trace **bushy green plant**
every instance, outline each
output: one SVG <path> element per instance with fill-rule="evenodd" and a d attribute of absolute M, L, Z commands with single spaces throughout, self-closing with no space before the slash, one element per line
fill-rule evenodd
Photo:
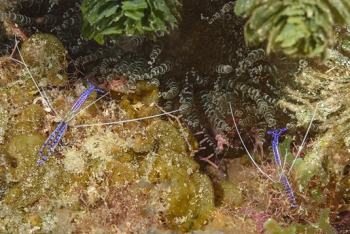
<path fill-rule="evenodd" d="M 245 39 L 256 44 L 267 40 L 267 52 L 281 50 L 287 55 L 312 57 L 316 55 L 321 55 L 323 59 L 326 54 L 326 48 L 334 42 L 333 31 L 333 26 L 336 24 L 342 25 L 350 23 L 350 2 L 343 0 L 336 0 L 332 1 L 324 0 L 315 0 L 311 1 L 303 0 L 279 1 L 271 0 L 253 0 L 249 1 L 243 0 L 238 0 L 235 7 L 235 13 L 249 18 L 245 26 Z"/>
<path fill-rule="evenodd" d="M 130 36 L 148 34 L 154 38 L 157 32 L 169 32 L 169 27 L 173 29 L 177 25 L 180 15 L 176 8 L 180 6 L 179 1 L 175 0 L 103 0 L 84 0 L 84 1 L 81 7 L 84 19 L 84 23 L 82 31 L 85 37 L 95 39 L 98 43 L 103 44 L 106 36 L 116 39 L 123 34 Z"/>

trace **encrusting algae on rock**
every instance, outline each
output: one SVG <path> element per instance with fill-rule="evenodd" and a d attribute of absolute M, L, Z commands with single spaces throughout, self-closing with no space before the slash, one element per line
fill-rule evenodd
<path fill-rule="evenodd" d="M 11 230 L 18 231 L 15 227 L 23 226 L 20 220 L 31 220 L 28 230 L 55 231 L 64 223 L 66 231 L 81 230 L 90 231 L 102 229 L 109 232 L 115 230 L 114 226 L 118 224 L 118 229 L 134 231 L 141 227 L 135 223 L 141 223 L 152 229 L 160 229 L 165 228 L 158 222 L 163 222 L 171 229 L 183 231 L 196 230 L 208 221 L 214 209 L 214 194 L 211 182 L 208 177 L 199 172 L 199 166 L 192 157 L 198 145 L 191 133 L 176 122 L 172 123 L 163 120 L 153 119 L 114 125 L 107 127 L 75 127 L 75 125 L 113 121 L 110 117 L 127 118 L 137 118 L 160 113 L 159 109 L 151 104 L 158 100 L 157 88 L 150 88 L 143 82 L 137 82 L 140 91 L 119 97 L 119 111 L 109 110 L 108 106 L 116 101 L 101 100 L 85 110 L 72 121 L 63 139 L 62 144 L 42 166 L 37 166 L 38 151 L 45 140 L 44 132 L 51 132 L 59 118 L 36 103 L 35 96 L 31 94 L 31 99 L 26 99 L 26 105 L 14 114 L 11 109 L 11 103 L 4 106 L 10 114 L 11 121 L 5 130 L 4 139 L 5 144 L 0 147 L 4 150 L 3 158 L 6 162 L 5 172 L 1 171 L 6 179 L 1 182 L 7 189 L 4 195 L 2 212 L 6 214 L 11 209 L 25 208 L 26 212 L 20 213 L 21 219 L 4 218 L 0 227 L 7 230 L 8 225 L 13 225 Z M 51 89 L 45 91 L 47 96 L 61 101 L 53 101 L 52 106 L 61 114 L 67 110 L 76 96 L 74 89 L 72 91 Z M 101 219 L 99 212 L 106 212 L 106 223 L 94 222 L 88 228 L 83 223 L 97 214 Z M 129 204 L 131 213 L 125 216 L 122 203 L 128 203 L 140 196 L 140 203 Z M 23 71 L 24 84 L 32 82 Z M 119 203 L 111 197 L 125 197 Z M 124 220 L 129 220 L 135 224 L 123 224 Z M 91 102 L 98 97 L 93 95 L 87 102 Z M 33 75 L 37 82 L 41 82 L 37 75 Z M 61 72 L 58 68 L 54 72 Z M 117 216 L 108 217 L 113 214 Z M 88 213 L 83 212 L 88 209 Z"/>
<path fill-rule="evenodd" d="M 39 131 L 44 127 L 47 120 L 45 110 L 39 105 L 34 103 L 34 95 L 37 91 L 35 87 L 33 89 L 33 83 L 23 67 L 19 70 L 18 65 L 10 65 L 15 61 L 9 60 L 2 61 L 9 66 L 5 66 L 2 70 L 2 80 L 7 83 L 6 88 L 1 88 L 2 102 L 2 107 L 6 109 L 6 113 L 8 113 L 7 130 L 3 136 L 5 144 L 1 147 L 3 152 L 2 158 L 6 163 L 6 186 L 8 190 L 4 198 L 4 201 L 14 207 L 26 207 L 39 199 L 54 182 L 55 174 L 60 171 L 51 163 L 49 164 L 53 167 L 49 174 L 46 168 L 38 168 L 36 164 L 38 150 L 46 138 Z M 14 80 L 7 71 L 12 66 L 17 67 L 17 72 L 18 80 Z M 50 42 L 43 38 L 38 39 L 43 40 L 48 43 L 46 47 L 49 47 Z M 33 46 L 27 43 L 27 49 Z M 55 39 L 50 34 L 48 38 Z M 41 71 L 47 70 L 44 66 Z M 36 49 L 31 49 L 33 54 Z M 61 48 L 64 51 L 62 44 L 60 44 Z M 7 116 L 2 116 L 2 120 Z M 54 54 L 51 59 L 54 60 Z M 39 67 L 36 63 L 35 67 Z"/>
<path fill-rule="evenodd" d="M 57 86 L 61 86 L 65 85 L 68 80 L 68 77 L 63 70 L 67 68 L 66 53 L 67 53 L 63 45 L 58 38 L 50 34 L 36 33 L 23 42 L 21 49 L 21 54 L 25 62 L 29 68 L 34 78 L 38 80 L 42 83 L 46 82 L 45 87 L 46 85 Z"/>
<path fill-rule="evenodd" d="M 45 193 L 46 189 L 55 184 L 55 179 L 53 175 L 57 169 L 53 164 L 50 172 L 48 174 L 48 169 L 43 167 L 38 168 L 36 164 L 37 156 L 37 151 L 46 138 L 40 134 L 34 133 L 27 133 L 25 134 L 20 134 L 14 137 L 6 144 L 4 152 L 5 159 L 8 163 L 7 172 L 7 181 L 9 189 L 4 199 L 7 204 L 16 207 L 25 207 L 36 201 Z"/>

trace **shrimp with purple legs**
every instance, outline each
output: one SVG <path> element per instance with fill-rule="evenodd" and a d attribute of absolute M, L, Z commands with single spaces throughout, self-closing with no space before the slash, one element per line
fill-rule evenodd
<path fill-rule="evenodd" d="M 281 134 L 287 130 L 287 128 L 281 128 L 283 129 L 268 131 L 268 135 L 269 134 L 273 135 L 272 147 L 275 158 L 276 163 L 279 174 L 279 180 L 281 183 L 283 187 L 288 198 L 292 200 L 292 208 L 296 208 L 297 204 L 292 188 L 288 180 L 287 176 L 285 172 L 285 165 L 282 165 L 278 147 L 279 143 L 278 141 L 280 134 Z M 273 182 L 276 183 L 276 181 L 274 180 L 261 169 L 255 161 L 251 154 L 249 152 L 243 141 L 236 123 L 234 117 L 231 103 L 229 103 L 230 107 L 230 109 L 233 121 L 235 127 L 238 135 L 251 161 L 256 168 L 267 178 Z M 315 109 L 308 128 L 298 152 L 287 174 L 289 174 L 304 145 L 305 145 L 305 140 L 310 129 L 317 110 L 317 104 Z"/>
<path fill-rule="evenodd" d="M 37 163 L 39 164 L 37 165 L 42 165 L 49 157 L 53 152 L 63 136 L 67 127 L 69 121 L 75 117 L 78 112 L 80 108 L 85 102 L 94 90 L 102 93 L 105 92 L 93 86 L 93 85 L 88 79 L 88 82 L 90 86 L 87 90 L 83 92 L 69 112 L 68 112 L 54 131 L 52 132 L 44 143 L 39 151 L 38 155 L 40 159 Z M 45 149 L 46 149 L 50 150 L 45 154 L 43 154 L 43 153 Z"/>

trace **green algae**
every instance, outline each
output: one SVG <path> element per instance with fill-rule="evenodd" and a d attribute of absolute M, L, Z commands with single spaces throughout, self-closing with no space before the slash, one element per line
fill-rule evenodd
<path fill-rule="evenodd" d="M 7 192 L 8 186 L 6 176 L 6 170 L 5 166 L 0 166 L 0 200 L 2 200 L 2 199 Z"/>
<path fill-rule="evenodd" d="M 343 40 L 342 43 L 341 47 L 344 53 L 348 56 L 350 55 L 350 41 L 348 40 Z"/>
<path fill-rule="evenodd" d="M 319 187 L 330 186 L 332 183 L 339 184 L 344 169 L 348 162 L 346 158 L 346 153 L 342 147 L 335 145 L 338 138 L 334 138 L 334 131 L 346 131 L 347 127 L 341 125 L 334 128 L 319 136 L 313 149 L 308 152 L 303 159 L 298 159 L 295 164 L 294 170 L 298 179 L 298 185 L 299 191 L 304 191 L 307 187 L 310 180 L 316 176 L 319 178 L 320 182 Z M 320 201 L 325 199 L 321 196 Z M 330 144 L 334 145 L 330 148 Z"/>
<path fill-rule="evenodd" d="M 29 205 L 38 200 L 45 192 L 45 188 L 49 187 L 54 181 L 46 175 L 47 171 L 45 167 L 38 167 L 36 163 L 38 159 L 37 153 L 42 144 L 45 140 L 45 137 L 40 134 L 29 133 L 27 134 L 23 134 L 13 137 L 5 147 L 5 158 L 9 163 L 7 170 L 8 183 L 10 186 L 9 190 L 4 199 L 7 204 L 16 207 L 24 207 Z M 50 163 L 49 165 L 53 167 Z"/>
<path fill-rule="evenodd" d="M 9 115 L 7 110 L 1 105 L 0 106 L 0 144 L 3 144 L 4 142 L 4 137 L 7 130 L 7 125 L 9 121 Z"/>
<path fill-rule="evenodd" d="M 74 224 L 69 218 L 80 212 L 81 217 L 88 208 L 92 213 L 100 209 L 103 199 L 112 199 L 108 197 L 119 186 L 130 184 L 137 187 L 140 180 L 147 178 L 149 185 L 143 192 L 153 206 L 161 212 L 144 214 L 145 220 L 151 214 L 166 224 L 171 229 L 183 231 L 197 230 L 207 222 L 214 210 L 214 194 L 211 179 L 199 172 L 199 166 L 192 157 L 198 145 L 192 134 L 177 123 L 172 123 L 160 120 L 148 120 L 112 126 L 109 134 L 96 127 L 89 129 L 68 128 L 64 138 L 69 145 L 57 150 L 44 165 L 37 167 L 38 152 L 46 138 L 38 132 L 48 128 L 54 129 L 56 120 L 46 114 L 42 107 L 33 103 L 35 92 L 31 83 L 22 76 L 20 86 L 14 85 L 6 90 L 0 90 L 1 94 L 21 108 L 12 115 L 11 123 L 4 126 L 5 145 L 3 146 L 6 163 L 0 175 L 0 182 L 4 189 L 0 195 L 7 207 L 14 209 L 26 209 L 28 213 L 24 212 L 17 224 L 27 223 L 27 230 L 34 227 L 49 232 L 58 227 L 50 222 L 51 216 L 61 220 L 61 209 L 67 213 L 63 223 L 74 230 Z M 136 82 L 137 89 L 134 93 L 122 96 L 119 105 L 121 111 L 111 115 L 128 119 L 144 117 L 162 112 L 152 104 L 158 101 L 158 89 L 150 86 L 145 82 Z M 60 56 L 62 50 L 57 50 L 56 61 L 52 58 L 36 63 L 28 54 L 34 40 L 50 40 L 39 35 L 22 46 L 23 57 L 35 79 L 41 83 L 45 77 L 49 85 L 58 85 L 48 78 L 62 73 L 62 66 L 65 62 Z M 106 110 L 105 104 L 95 103 L 77 116 L 74 124 L 101 122 L 101 109 Z M 59 114 L 67 110 L 67 97 L 75 96 L 72 91 L 62 90 L 53 102 L 53 106 Z M 43 209 L 40 214 L 29 215 L 29 210 L 39 207 Z M 89 104 L 98 96 L 94 93 L 84 106 Z M 51 67 L 50 62 L 55 68 L 44 72 L 43 68 Z M 118 191 L 118 193 L 130 195 L 131 191 Z M 53 92 L 48 89 L 47 94 L 51 97 Z M 6 219 L 8 223 L 13 222 Z"/>
<path fill-rule="evenodd" d="M 152 153 L 148 155 L 140 166 L 140 170 L 141 176 L 145 178 L 152 183 L 157 184 L 158 196 L 164 203 L 167 208 L 164 212 L 164 217 L 171 228 L 183 231 L 195 230 L 205 223 L 210 216 L 214 208 L 214 196 L 211 182 L 208 177 L 199 173 L 199 165 L 192 159 L 184 155 L 171 151 L 161 151 L 156 154 Z"/>
<path fill-rule="evenodd" d="M 31 89 L 23 85 L 22 87 L 18 86 L 15 86 L 13 87 L 9 90 L 4 90 L 1 92 L 1 96 L 4 98 L 8 99 L 13 105 L 18 107 L 21 106 L 21 107 L 29 104 L 30 101 L 34 99 L 34 96 Z"/>
<path fill-rule="evenodd" d="M 23 121 L 25 122 L 18 122 L 7 132 L 6 137 L 10 139 L 15 136 L 19 135 L 20 134 L 32 133 L 37 132 L 38 129 L 34 127 L 33 129 L 33 125 L 29 122 Z"/>
<path fill-rule="evenodd" d="M 145 126 L 145 132 L 139 127 L 140 132 L 132 136 L 136 139 L 133 142 L 132 151 L 128 151 L 122 154 L 115 152 L 117 162 L 113 160 L 106 164 L 104 171 L 110 171 L 109 182 L 112 184 L 118 184 L 131 183 L 138 178 L 144 178 L 155 186 L 149 192 L 152 198 L 163 202 L 162 206 L 165 207 L 162 212 L 164 220 L 171 228 L 183 231 L 196 230 L 208 220 L 214 208 L 214 196 L 211 182 L 208 177 L 199 173 L 199 165 L 186 152 L 188 152 L 188 144 L 177 127 L 166 121 L 156 120 Z M 133 134 L 133 125 L 128 124 L 124 126 L 124 131 Z M 130 128 L 130 132 L 125 129 Z M 135 162 L 137 166 L 135 170 Z"/>
<path fill-rule="evenodd" d="M 134 104 L 138 102 L 142 102 L 143 104 L 148 106 L 152 104 L 153 103 L 157 103 L 159 98 L 158 91 L 159 93 L 158 87 L 150 86 L 148 82 L 144 81 L 138 81 L 136 84 L 136 88 L 133 93 L 126 96 L 128 100 L 129 100 Z"/>
<path fill-rule="evenodd" d="M 157 200 L 156 207 L 164 206 L 161 217 L 171 228 L 184 231 L 195 230 L 207 222 L 214 208 L 212 185 L 208 177 L 199 173 L 199 166 L 190 156 L 194 154 L 188 150 L 197 144 L 192 135 L 185 131 L 177 124 L 159 120 L 150 120 L 113 126 L 108 130 L 88 130 L 76 131 L 69 129 L 65 137 L 75 148 L 67 147 L 60 151 L 63 156 L 64 172 L 61 179 L 61 191 L 57 190 L 57 195 L 62 194 L 71 197 L 77 196 L 75 190 L 87 192 L 82 199 L 92 208 L 99 208 L 101 199 L 109 193 L 95 194 L 89 192 L 101 189 L 112 192 L 114 186 L 129 184 L 136 184 L 140 178 L 147 178 L 153 185 L 149 187 L 147 193 L 151 200 Z M 148 113 L 158 112 L 157 108 L 146 105 L 133 95 L 131 101 L 127 98 L 122 99 L 122 115 L 137 117 L 144 116 Z M 76 144 L 76 139 L 81 137 L 85 139 L 82 145 Z M 90 122 L 95 122 L 93 117 L 84 119 Z M 97 104 L 98 108 L 93 110 L 97 112 L 101 105 Z M 186 206 L 187 202 L 191 202 L 191 206 Z M 78 205 L 74 205 L 78 209 L 82 209 Z M 153 95 L 153 91 L 146 94 Z M 45 163 L 44 167 L 51 167 Z M 168 194 L 169 188 L 172 193 Z M 160 202 L 164 200 L 166 203 Z"/>
<path fill-rule="evenodd" d="M 236 207 L 241 205 L 243 201 L 241 188 L 239 190 L 238 186 L 233 183 L 229 181 L 220 180 L 219 182 L 213 184 L 214 188 L 215 198 L 215 205 L 218 206 L 224 204 L 229 205 L 232 207 Z"/>
<path fill-rule="evenodd" d="M 184 140 L 180 134 L 178 129 L 175 128 L 170 122 L 162 121 L 154 121 L 148 128 L 148 132 L 149 132 L 151 136 L 153 136 L 159 145 L 159 149 L 162 150 L 166 149 L 169 150 L 180 153 L 182 152 L 186 152 L 187 148 L 186 142 Z"/>
<path fill-rule="evenodd" d="M 48 85 L 56 85 L 60 86 L 65 85 L 68 79 L 67 75 L 64 73 L 64 69 L 68 66 L 65 57 L 66 51 L 59 39 L 54 36 L 50 34 L 36 33 L 23 42 L 21 49 L 21 54 L 23 58 L 35 80 L 39 83 L 42 79 L 46 78 Z"/>
<path fill-rule="evenodd" d="M 46 119 L 46 114 L 42 107 L 36 104 L 31 104 L 23 110 L 19 119 L 19 121 L 24 122 L 29 122 L 33 127 L 34 128 L 39 128 L 43 127 L 44 123 L 44 122 Z"/>
<path fill-rule="evenodd" d="M 295 227 L 289 227 L 285 228 L 280 226 L 276 221 L 270 218 L 264 224 L 264 228 L 271 232 L 273 234 L 280 234 L 278 233 L 285 234 L 290 234 L 295 233 L 296 230 Z"/>
<path fill-rule="evenodd" d="M 330 209 L 328 208 L 326 209 L 321 209 L 320 213 L 320 217 L 318 222 L 314 224 L 306 225 L 301 224 L 293 222 L 290 226 L 291 227 L 282 227 L 274 220 L 270 218 L 264 223 L 264 228 L 266 228 L 270 233 L 275 234 L 284 233 L 288 234 L 299 233 L 313 234 L 317 233 L 334 234 L 338 232 L 330 225 L 329 221 L 329 217 Z"/>
<path fill-rule="evenodd" d="M 130 183 L 134 181 L 138 178 L 138 175 L 129 163 L 123 163 L 116 161 L 112 161 L 107 163 L 106 167 L 106 171 L 112 172 L 111 173 L 109 179 L 109 183 L 112 185 L 118 184 L 122 185 L 126 183 Z"/>
<path fill-rule="evenodd" d="M 153 1 L 137 0 L 128 0 L 121 2 L 108 1 L 104 2 L 92 0 L 83 1 L 81 8 L 84 19 L 84 24 L 82 30 L 83 35 L 89 39 L 93 39 L 100 44 L 104 43 L 106 38 L 112 38 L 117 39 L 122 35 L 132 36 L 139 35 L 148 35 L 151 37 L 155 38 L 158 32 L 167 32 L 177 26 L 180 15 L 177 8 L 179 8 L 180 4 L 178 0 L 157 0 Z"/>
<path fill-rule="evenodd" d="M 139 132 L 135 135 L 134 125 L 126 124 L 123 128 L 123 132 L 128 134 L 124 138 L 127 142 L 123 142 L 116 133 L 110 135 L 116 143 L 116 145 L 124 144 L 129 141 L 133 147 L 117 147 L 111 150 L 107 149 L 106 154 L 112 157 L 106 157 L 101 155 L 93 161 L 90 168 L 94 174 L 108 173 L 108 184 L 113 185 L 133 184 L 140 179 L 145 178 L 147 182 L 153 184 L 147 187 L 149 199 L 158 201 L 153 205 L 162 210 L 162 219 L 173 229 L 184 231 L 196 230 L 205 223 L 211 215 L 214 208 L 214 196 L 211 182 L 208 177 L 199 173 L 199 166 L 192 158 L 187 155 L 188 150 L 186 141 L 180 134 L 179 129 L 169 122 L 157 120 L 148 125 L 138 128 Z M 94 149 L 87 145 L 86 151 L 92 158 L 96 157 L 93 152 L 98 152 L 100 147 L 105 148 L 108 141 L 98 143 Z M 160 140 L 162 139 L 168 139 L 168 141 Z"/>
<path fill-rule="evenodd" d="M 146 153 L 152 150 L 153 147 L 155 143 L 155 139 L 151 136 L 149 132 L 145 132 L 145 134 L 138 134 L 134 135 L 135 139 L 135 143 L 133 149 L 134 152 L 139 153 Z"/>

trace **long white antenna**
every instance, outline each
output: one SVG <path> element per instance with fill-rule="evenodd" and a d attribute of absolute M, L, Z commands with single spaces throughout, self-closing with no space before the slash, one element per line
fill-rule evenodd
<path fill-rule="evenodd" d="M 284 174 L 284 173 L 286 166 L 287 162 L 286 164 L 287 161 L 288 151 L 286 148 L 286 154 L 285 152 L 284 160 L 280 175 L 279 179 L 281 182 L 281 179 Z"/>
<path fill-rule="evenodd" d="M 317 108 L 319 103 L 317 103 L 315 107 L 315 109 L 312 116 L 311 120 L 306 133 L 303 139 L 301 146 L 299 146 L 299 149 L 297 154 L 288 172 L 288 174 L 290 173 L 294 165 L 302 150 L 305 144 L 306 139 L 309 132 L 311 128 L 312 123 L 316 114 Z"/>
<path fill-rule="evenodd" d="M 47 98 L 46 93 L 45 94 L 45 95 L 42 93 L 37 83 L 31 73 L 23 58 L 19 49 L 17 45 L 17 41 L 15 37 L 16 45 L 16 47 L 17 49 L 24 66 L 25 66 L 26 69 L 32 80 L 35 85 L 41 96 L 46 102 L 49 106 L 54 112 L 54 113 L 62 119 L 62 118 L 55 110 Z M 44 93 L 44 90 L 43 91 Z"/>
<path fill-rule="evenodd" d="M 163 113 L 150 116 L 143 117 L 139 118 L 123 120 L 114 122 L 101 123 L 91 124 L 87 124 L 72 126 L 75 127 L 83 127 L 98 126 L 109 125 L 125 123 L 137 121 L 142 120 L 149 119 L 162 116 L 169 114 L 170 114 L 181 111 L 179 110 L 180 109 L 172 111 Z"/>
<path fill-rule="evenodd" d="M 238 135 L 249 157 L 252 162 L 258 169 L 261 173 L 274 183 L 276 183 L 276 181 L 274 180 L 263 171 L 257 164 L 249 152 L 245 144 L 244 143 L 242 138 L 239 132 L 239 130 L 235 121 L 232 108 L 231 103 L 229 103 L 230 107 L 231 114 L 234 124 L 235 127 Z"/>

